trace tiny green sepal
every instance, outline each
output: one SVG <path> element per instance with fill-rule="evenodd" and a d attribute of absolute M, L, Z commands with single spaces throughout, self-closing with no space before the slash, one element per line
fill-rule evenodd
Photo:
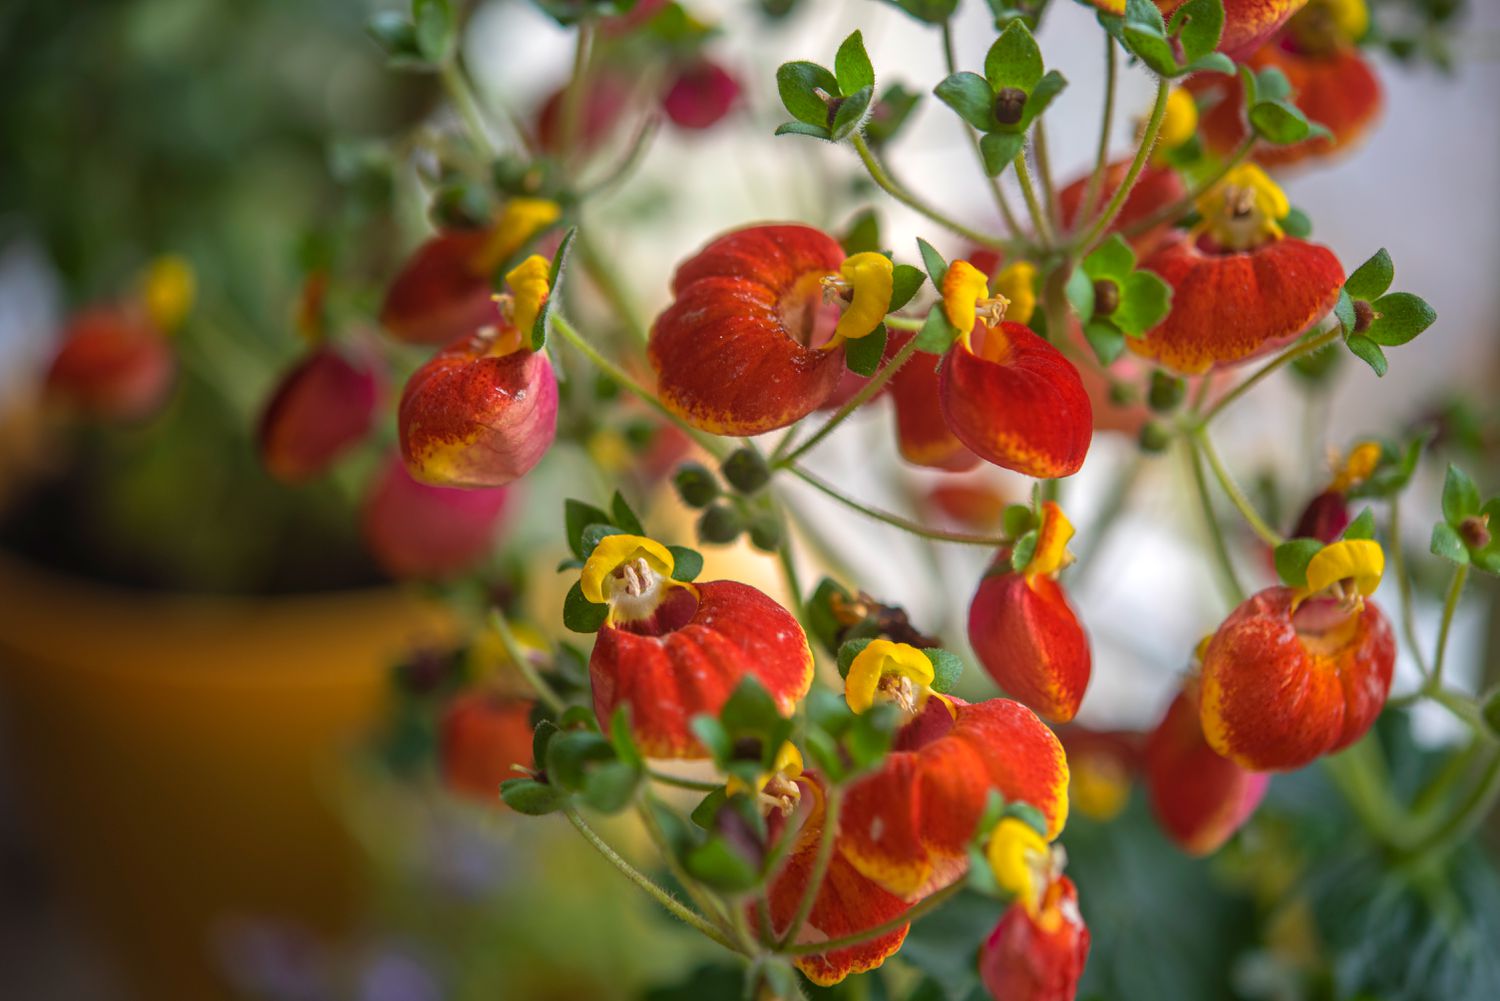
<path fill-rule="evenodd" d="M 1458 466 L 1451 464 L 1447 467 L 1441 501 L 1443 517 L 1450 526 L 1457 529 L 1466 518 L 1479 514 L 1481 507 L 1481 498 L 1477 487 L 1473 480 Z"/>
<path fill-rule="evenodd" d="M 935 289 L 941 290 L 942 282 L 947 270 L 947 263 L 938 251 L 923 239 L 918 237 L 917 241 L 924 266 L 932 282 Z"/>
<path fill-rule="evenodd" d="M 834 71 L 840 95 L 851 95 L 864 88 L 873 87 L 876 81 L 874 69 L 865 47 L 861 32 L 856 30 L 847 37 L 840 46 L 835 56 Z"/>
<path fill-rule="evenodd" d="M 1470 562 L 1469 552 L 1457 530 L 1445 522 L 1438 522 L 1434 527 L 1429 547 L 1431 553 L 1459 565 L 1464 565 Z"/>
<path fill-rule="evenodd" d="M 548 294 L 542 303 L 530 333 L 530 345 L 533 352 L 541 351 L 545 347 L 548 321 L 553 304 L 559 301 L 560 286 L 564 277 L 567 260 L 578 229 L 575 225 L 566 231 L 549 266 L 548 285 Z"/>
<path fill-rule="evenodd" d="M 565 599 L 563 611 L 563 618 L 565 626 L 572 631 L 580 633 L 595 633 L 603 626 L 607 618 L 609 609 L 607 605 L 589 601 L 583 594 L 580 582 L 574 582 Z"/>
<path fill-rule="evenodd" d="M 702 571 L 704 563 L 704 559 L 701 553 L 693 548 L 677 545 L 667 547 L 674 559 L 672 579 L 682 582 L 690 582 L 696 579 Z"/>
<path fill-rule="evenodd" d="M 523 815 L 536 816 L 546 815 L 566 808 L 569 798 L 567 793 L 549 784 L 523 777 L 503 781 L 499 788 L 501 798 L 510 808 Z"/>
<path fill-rule="evenodd" d="M 1394 280 L 1394 264 L 1386 248 L 1382 248 L 1349 275 L 1344 287 L 1351 298 L 1372 301 L 1385 294 Z"/>
<path fill-rule="evenodd" d="M 959 336 L 959 331 L 948 321 L 941 303 L 931 307 L 922 327 L 916 335 L 917 346 L 916 350 L 936 355 L 944 355 Z"/>
<path fill-rule="evenodd" d="M 1375 524 L 1373 512 L 1369 508 L 1365 508 L 1361 513 L 1350 522 L 1341 535 L 1341 539 L 1362 540 L 1374 539 L 1375 534 Z"/>
<path fill-rule="evenodd" d="M 1293 538 L 1276 547 L 1274 551 L 1274 564 L 1278 576 L 1284 584 L 1290 587 L 1304 587 L 1308 581 L 1306 575 L 1308 564 L 1325 546 L 1320 540 L 1312 538 Z"/>
<path fill-rule="evenodd" d="M 894 312 L 906 306 L 920 290 L 928 278 L 921 269 L 907 264 L 895 264 L 893 272 L 893 284 L 890 311 Z"/>
<path fill-rule="evenodd" d="M 931 686 L 933 691 L 944 694 L 950 692 L 960 679 L 964 670 L 964 663 L 961 658 L 949 651 L 939 648 L 923 648 L 922 652 L 932 664 L 934 671 L 934 679 Z"/>
<path fill-rule="evenodd" d="M 863 337 L 847 342 L 845 349 L 846 364 L 849 370 L 859 375 L 867 377 L 873 376 L 880 366 L 888 337 L 887 327 L 882 323 L 871 333 Z"/>

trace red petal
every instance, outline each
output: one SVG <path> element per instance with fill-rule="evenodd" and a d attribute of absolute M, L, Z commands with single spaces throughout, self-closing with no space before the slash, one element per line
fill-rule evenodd
<path fill-rule="evenodd" d="M 1070 1001 L 1074 998 L 1088 956 L 1090 936 L 1078 910 L 1076 886 L 1066 877 L 1059 877 L 1049 889 L 1040 917 L 1034 921 L 1020 904 L 1012 904 L 981 948 L 979 962 L 981 979 L 991 996 L 1002 1001 Z"/>
<path fill-rule="evenodd" d="M 394 456 L 376 478 L 363 504 L 362 527 L 366 543 L 381 566 L 394 577 L 430 579 L 449 577 L 472 567 L 490 553 L 509 497 L 507 489 L 465 490 L 431 486 L 413 480 L 399 456 Z"/>
<path fill-rule="evenodd" d="M 1148 166 L 1143 169 L 1120 211 L 1106 232 L 1114 232 L 1133 224 L 1183 197 L 1187 192 L 1179 174 L 1173 169 Z M 1075 226 L 1087 190 L 1089 179 L 1086 175 L 1063 188 L 1059 193 L 1059 202 L 1065 226 Z M 1093 209 L 1094 214 L 1101 212 L 1124 179 L 1131 161 L 1123 160 L 1109 164 Z M 1171 225 L 1164 224 L 1131 238 L 1130 243 L 1140 252 L 1155 246 Z"/>
<path fill-rule="evenodd" d="M 144 315 L 127 309 L 102 307 L 86 310 L 73 317 L 62 334 L 62 342 L 45 378 L 48 395 L 91 417 L 124 421 L 141 420 L 163 407 L 175 381 L 177 364 L 171 341 L 148 322 Z"/>
<path fill-rule="evenodd" d="M 286 374 L 264 410 L 259 427 L 258 443 L 263 463 L 272 476 L 286 483 L 299 483 L 322 474 L 344 453 L 364 440 L 373 424 L 382 381 L 377 357 L 369 352 L 350 355 L 325 345 L 312 351 Z"/>
<path fill-rule="evenodd" d="M 1087 636 L 1060 586 L 1049 577 L 1040 576 L 1029 583 L 1023 574 L 1012 571 L 983 578 L 969 608 L 968 631 L 971 644 L 982 665 L 1007 694 L 1027 705 L 1051 721 L 1065 723 L 1075 717 L 1090 678 L 1091 658 Z"/>
<path fill-rule="evenodd" d="M 519 776 L 512 766 L 532 767 L 532 701 L 484 691 L 474 691 L 458 696 L 443 715 L 440 728 L 439 754 L 444 782 L 455 791 L 492 804 L 499 804 L 499 787 L 502 782 Z"/>
<path fill-rule="evenodd" d="M 891 378 L 889 385 L 894 404 L 899 449 L 902 457 L 913 464 L 954 471 L 963 471 L 975 467 L 980 460 L 949 429 L 939 402 L 938 357 L 918 351 Z M 891 334 L 890 341 L 897 351 L 915 334 L 899 332 Z"/>
<path fill-rule="evenodd" d="M 663 97 L 662 106 L 669 118 L 680 127 L 695 130 L 707 129 L 716 124 L 728 114 L 738 99 L 740 92 L 739 83 L 722 67 L 707 60 L 699 60 L 682 69 Z"/>
<path fill-rule="evenodd" d="M 487 230 L 453 230 L 431 237 L 416 250 L 389 287 L 380 315 L 380 323 L 397 339 L 411 343 L 445 344 L 496 322 L 498 315 L 489 276 L 476 268 L 474 262 L 488 240 Z"/>

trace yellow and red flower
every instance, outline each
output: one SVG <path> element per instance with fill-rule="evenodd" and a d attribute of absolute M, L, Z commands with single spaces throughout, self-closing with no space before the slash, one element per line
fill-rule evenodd
<path fill-rule="evenodd" d="M 533 700 L 482 689 L 464 693 L 455 698 L 443 714 L 439 729 L 439 761 L 443 782 L 455 792 L 491 804 L 500 804 L 499 788 L 502 782 L 519 776 L 513 766 L 531 767 L 533 729 L 531 721 Z"/>
<path fill-rule="evenodd" d="M 1279 69 L 1288 79 L 1291 101 L 1312 121 L 1326 126 L 1331 134 L 1284 146 L 1262 144 L 1253 154 L 1256 161 L 1273 167 L 1344 152 L 1357 143 L 1378 119 L 1384 101 L 1378 77 L 1354 44 L 1368 29 L 1368 16 L 1363 0 L 1312 0 L 1280 33 L 1249 56 L 1244 63 L 1257 72 L 1271 68 Z M 1187 86 L 1210 102 L 1202 115 L 1201 134 L 1206 148 L 1222 156 L 1242 142 L 1248 129 L 1243 117 L 1243 85 L 1238 75 L 1222 76 L 1199 74 L 1189 79 Z"/>
<path fill-rule="evenodd" d="M 1191 676 L 1170 704 L 1162 720 L 1146 739 L 1143 755 L 1145 777 L 1153 811 L 1166 834 L 1190 855 L 1207 855 L 1217 850 L 1251 816 L 1265 794 L 1270 776 L 1247 770 L 1216 752 L 1205 739 L 1200 718 L 1200 681 Z"/>
<path fill-rule="evenodd" d="M 1091 939 L 1078 907 L 1076 886 L 1065 876 L 1057 876 L 1046 884 L 1038 900 L 1019 899 L 1008 908 L 981 948 L 979 958 L 980 978 L 989 994 L 998 1001 L 1073 1001 L 1087 958 Z"/>
<path fill-rule="evenodd" d="M 969 608 L 968 635 L 978 659 L 1003 690 L 1051 721 L 1068 722 L 1076 715 L 1091 674 L 1091 655 L 1087 636 L 1055 576 L 1072 560 L 1066 546 L 1074 530 L 1057 504 L 1049 501 L 1045 504 L 1034 555 L 1022 570 L 1011 570 L 1011 549 L 1003 548 L 985 578 L 981 581 Z"/>
<path fill-rule="evenodd" d="M 847 257 L 835 239 L 817 230 L 799 225 L 763 225 L 737 230 L 721 236 L 680 266 L 673 280 L 674 303 L 654 322 L 648 352 L 657 376 L 661 401 L 697 428 L 721 435 L 754 435 L 787 426 L 819 407 L 836 391 L 845 369 L 843 343 L 872 333 L 885 316 L 891 301 L 893 266 L 882 254 L 862 253 Z"/>
<path fill-rule="evenodd" d="M 945 314 L 960 336 L 944 357 L 939 368 L 938 395 L 944 418 L 956 438 L 983 460 L 1030 476 L 1050 478 L 1071 475 L 1081 467 L 1092 437 L 1092 408 L 1076 368 L 1053 346 L 1019 323 L 1002 320 L 1010 300 L 990 294 L 986 275 L 966 261 L 956 260 L 949 265 L 941 289 Z"/>
<path fill-rule="evenodd" d="M 1202 222 L 1191 232 L 1161 246 L 1141 266 L 1156 273 L 1174 288 L 1171 311 L 1165 320 L 1140 338 L 1128 338 L 1126 344 L 1134 352 L 1183 374 L 1201 374 L 1213 368 L 1237 364 L 1274 350 L 1296 338 L 1333 308 L 1344 280 L 1343 270 L 1334 254 L 1325 247 L 1284 235 L 1279 222 L 1291 210 L 1284 194 L 1259 168 L 1249 164 L 1237 167 L 1198 201 Z"/>
<path fill-rule="evenodd" d="M 427 485 L 412 478 L 400 456 L 393 456 L 373 481 L 362 506 L 361 525 L 366 544 L 381 567 L 394 578 L 439 579 L 450 577 L 475 566 L 492 550 L 509 498 L 507 489 L 463 490 Z"/>
<path fill-rule="evenodd" d="M 1326 487 L 1309 502 L 1299 517 L 1290 537 L 1297 538 L 1312 538 L 1329 544 L 1338 539 L 1351 521 L 1347 499 L 1348 491 L 1364 482 L 1374 471 L 1381 457 L 1382 449 L 1378 443 L 1366 441 L 1355 446 L 1348 455 L 1338 462 L 1336 471 Z"/>
<path fill-rule="evenodd" d="M 1224 0 L 1224 24 L 1217 49 L 1233 57 L 1237 57 L 1269 37 L 1284 23 L 1306 4 L 1309 0 Z M 1124 14 L 1125 0 L 1089 0 L 1097 9 L 1117 15 Z M 1187 0 L 1154 0 L 1164 17 L 1169 18 Z"/>
<path fill-rule="evenodd" d="M 416 371 L 408 381 L 400 403 L 398 419 L 402 451 L 412 475 L 423 482 L 447 486 L 478 487 L 503 486 L 528 472 L 543 456 L 555 437 L 558 400 L 557 382 L 546 354 L 530 350 L 530 331 L 547 296 L 548 261 L 535 254 L 511 271 L 506 279 L 515 293 L 501 302 L 493 325 L 456 340 Z"/>
<path fill-rule="evenodd" d="M 444 344 L 471 334 L 495 322 L 496 309 L 492 300 L 492 280 L 496 270 L 560 217 L 560 206 L 548 200 L 518 198 L 508 202 L 495 223 L 487 228 L 451 230 L 437 234 L 419 246 L 390 285 L 379 315 L 382 326 L 400 341 L 424 344 Z"/>
<path fill-rule="evenodd" d="M 359 346 L 344 349 L 325 344 L 316 347 L 284 376 L 263 411 L 258 428 L 258 447 L 263 464 L 272 476 L 285 483 L 300 483 L 323 474 L 338 458 L 365 439 L 373 425 L 383 382 L 377 356 Z"/>
<path fill-rule="evenodd" d="M 1385 617 L 1368 597 L 1378 585 L 1383 568 L 1383 552 L 1372 540 L 1342 540 L 1323 549 L 1308 563 L 1306 588 L 1273 587 L 1257 593 L 1236 608 L 1218 628 L 1203 654 L 1201 719 L 1207 743 L 1218 753 L 1247 769 L 1261 771 L 1294 769 L 1355 742 L 1368 730 L 1383 706 L 1390 690 L 1395 653 L 1394 636 Z"/>
<path fill-rule="evenodd" d="M 634 739 L 648 757 L 693 759 L 707 754 L 688 726 L 698 714 L 717 714 L 737 684 L 748 674 L 760 680 L 783 714 L 790 715 L 811 684 L 814 661 L 804 633 L 791 613 L 754 587 L 731 581 L 684 583 L 672 578 L 675 561 L 670 550 L 653 540 L 634 535 L 612 535 L 600 540 L 581 572 L 581 591 L 587 600 L 609 606 L 608 617 L 599 632 L 589 663 L 595 711 L 602 725 L 608 726 L 617 707 L 628 704 Z"/>

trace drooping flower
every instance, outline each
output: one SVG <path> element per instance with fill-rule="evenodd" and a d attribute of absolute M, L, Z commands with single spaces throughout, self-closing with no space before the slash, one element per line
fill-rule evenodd
<path fill-rule="evenodd" d="M 433 486 L 413 480 L 400 456 L 393 456 L 375 478 L 365 498 L 361 518 L 364 540 L 380 566 L 397 579 L 444 579 L 474 567 L 491 552 L 510 496 L 505 488 L 466 490 Z"/>
<path fill-rule="evenodd" d="M 679 267 L 673 282 L 675 301 L 654 323 L 648 348 L 662 401 L 691 424 L 716 435 L 754 435 L 787 426 L 816 409 L 836 391 L 845 368 L 843 343 L 872 333 L 887 313 L 892 293 L 892 263 L 881 254 L 863 253 L 847 257 L 836 241 L 818 230 L 796 225 L 766 225 L 737 230 L 720 237 Z"/>
<path fill-rule="evenodd" d="M 1071 1001 L 1075 998 L 1090 947 L 1090 936 L 1078 908 L 1076 887 L 1067 876 L 1057 876 L 1047 883 L 1035 905 L 1019 899 L 1008 908 L 982 946 L 978 957 L 981 982 L 995 1001 Z"/>
<path fill-rule="evenodd" d="M 904 460 L 917 465 L 953 471 L 972 469 L 980 460 L 949 428 L 939 402 L 938 357 L 924 352 L 917 352 L 893 375 L 888 384 L 894 407 L 898 448 Z M 914 334 L 903 331 L 892 331 L 888 341 L 899 350 Z"/>
<path fill-rule="evenodd" d="M 604 145 L 612 136 L 621 122 L 626 121 L 632 82 L 616 72 L 606 71 L 593 76 L 581 96 L 578 112 L 577 135 L 573 137 L 577 150 L 586 153 Z M 564 86 L 551 93 L 536 111 L 535 130 L 538 145 L 543 152 L 554 155 L 561 154 L 565 145 L 564 122 L 568 88 Z M 647 5 L 637 3 L 637 9 Z"/>
<path fill-rule="evenodd" d="M 1383 568 L 1383 550 L 1372 540 L 1342 540 L 1323 549 L 1308 563 L 1306 588 L 1273 587 L 1257 593 L 1236 608 L 1216 631 L 1203 654 L 1201 719 L 1206 740 L 1215 751 L 1251 771 L 1292 770 L 1354 742 L 1368 730 L 1388 697 L 1395 656 L 1394 636 L 1385 617 L 1368 597 L 1378 585 Z"/>
<path fill-rule="evenodd" d="M 1011 550 L 1004 548 L 979 586 L 970 605 L 968 621 L 969 640 L 983 666 L 1005 692 L 1054 722 L 1067 722 L 1076 715 L 1091 674 L 1091 655 L 1087 636 L 1055 576 L 1072 560 L 1066 546 L 1074 531 L 1057 504 L 1046 501 L 1034 554 L 1022 570 L 1011 569 Z"/>
<path fill-rule="evenodd" d="M 1311 499 L 1299 518 L 1290 537 L 1297 538 L 1312 538 L 1329 544 L 1338 539 L 1350 522 L 1347 494 L 1353 488 L 1364 482 L 1374 470 L 1381 457 L 1381 446 L 1375 442 L 1364 442 L 1357 445 L 1350 454 L 1339 462 L 1337 470 L 1325 489 Z"/>
<path fill-rule="evenodd" d="M 662 98 L 662 108 L 673 123 L 682 128 L 692 130 L 709 129 L 723 119 L 733 108 L 739 97 L 741 88 L 735 77 L 717 63 L 707 59 L 698 59 L 680 68 Z"/>
<path fill-rule="evenodd" d="M 1256 72 L 1274 68 L 1283 72 L 1290 87 L 1289 98 L 1311 121 L 1324 125 L 1332 134 L 1289 145 L 1262 144 L 1252 153 L 1255 160 L 1268 166 L 1280 166 L 1346 152 L 1364 136 L 1379 117 L 1383 101 L 1382 88 L 1373 69 L 1354 44 L 1368 29 L 1368 16 L 1363 0 L 1312 0 L 1276 36 L 1253 52 L 1244 64 Z M 1206 148 L 1223 156 L 1243 141 L 1246 135 L 1242 82 L 1238 75 L 1218 76 L 1200 74 L 1190 78 L 1186 85 L 1210 102 L 1203 115 L 1201 133 Z"/>
<path fill-rule="evenodd" d="M 990 532 L 999 526 L 1010 497 L 989 481 L 943 482 L 935 485 L 927 491 L 926 500 L 934 511 L 962 526 L 978 532 Z"/>
<path fill-rule="evenodd" d="M 1206 741 L 1200 719 L 1200 681 L 1190 676 L 1168 707 L 1163 718 L 1147 738 L 1143 755 L 1145 778 L 1153 811 L 1166 834 L 1190 855 L 1206 855 L 1215 851 L 1251 816 L 1265 794 L 1270 779 L 1266 774 L 1250 771 L 1217 753 Z"/>
<path fill-rule="evenodd" d="M 994 464 L 1032 476 L 1049 478 L 1071 475 L 1082 466 L 1092 435 L 1092 409 L 1076 369 L 1056 348 L 1019 323 L 1001 322 L 1009 301 L 990 294 L 986 275 L 964 260 L 952 261 L 942 282 L 943 310 L 961 336 L 944 356 L 939 369 L 938 395 L 944 418 L 956 438 L 979 457 Z"/>
<path fill-rule="evenodd" d="M 513 766 L 531 767 L 532 763 L 532 700 L 485 689 L 466 692 L 456 697 L 443 713 L 439 729 L 439 762 L 444 783 L 455 792 L 491 804 L 500 804 L 499 788 L 502 782 L 519 776 Z"/>
<path fill-rule="evenodd" d="M 1237 58 L 1272 35 L 1277 29 L 1306 4 L 1309 0 L 1224 0 L 1224 22 L 1217 50 Z M 1125 0 L 1088 0 L 1098 9 L 1116 15 L 1124 14 Z M 1165 18 L 1169 18 L 1187 0 L 1154 0 Z"/>
<path fill-rule="evenodd" d="M 439 486 L 492 487 L 510 483 L 532 469 L 549 448 L 555 436 L 559 389 L 546 353 L 530 350 L 531 328 L 548 293 L 546 259 L 534 254 L 506 276 L 514 295 L 502 298 L 493 325 L 456 340 L 416 371 L 408 381 L 400 403 L 398 419 L 402 451 L 413 477 Z"/>
<path fill-rule="evenodd" d="M 444 344 L 473 333 L 495 322 L 492 281 L 495 271 L 559 218 L 561 210 L 556 203 L 542 199 L 519 198 L 508 201 L 494 224 L 487 228 L 450 230 L 435 235 L 419 246 L 390 285 L 380 312 L 381 325 L 400 341 L 424 344 Z"/>
<path fill-rule="evenodd" d="M 1279 222 L 1291 210 L 1283 192 L 1258 168 L 1247 164 L 1235 168 L 1198 202 L 1203 221 L 1191 232 L 1163 245 L 1146 259 L 1142 267 L 1155 272 L 1173 288 L 1172 308 L 1167 318 L 1140 338 L 1127 338 L 1128 348 L 1182 374 L 1200 374 L 1213 368 L 1237 364 L 1274 350 L 1296 338 L 1333 308 L 1344 280 L 1343 268 L 1328 248 L 1285 235 Z"/>
<path fill-rule="evenodd" d="M 707 754 L 688 726 L 694 715 L 717 713 L 741 679 L 749 674 L 761 682 L 784 714 L 790 715 L 811 684 L 814 661 L 804 633 L 792 614 L 757 589 L 734 581 L 687 583 L 673 579 L 674 558 L 670 550 L 650 538 L 615 534 L 600 541 L 580 572 L 583 597 L 609 606 L 608 617 L 599 632 L 589 663 L 595 711 L 602 724 L 608 726 L 617 707 L 628 704 L 634 738 L 647 756 L 663 758 L 697 758 Z"/>
<path fill-rule="evenodd" d="M 287 483 L 300 483 L 321 475 L 340 457 L 364 440 L 373 426 L 383 378 L 376 355 L 358 346 L 343 348 L 323 343 L 312 349 L 281 380 L 262 413 L 258 429 L 258 446 L 263 465 L 273 477 Z"/>
<path fill-rule="evenodd" d="M 1073 724 L 1057 730 L 1067 756 L 1070 770 L 1070 812 L 1101 822 L 1112 820 L 1123 811 L 1128 802 L 1134 775 L 1139 769 L 1141 755 L 1140 734 L 1134 731 L 1097 730 Z"/>

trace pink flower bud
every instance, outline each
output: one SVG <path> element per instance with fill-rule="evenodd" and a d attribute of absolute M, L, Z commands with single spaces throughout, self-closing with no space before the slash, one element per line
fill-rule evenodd
<path fill-rule="evenodd" d="M 395 578 L 439 579 L 453 576 L 478 564 L 491 551 L 510 495 L 506 489 L 468 490 L 429 486 L 416 481 L 408 473 L 399 456 L 392 456 L 376 477 L 364 502 L 362 525 L 365 541 L 379 564 Z"/>

